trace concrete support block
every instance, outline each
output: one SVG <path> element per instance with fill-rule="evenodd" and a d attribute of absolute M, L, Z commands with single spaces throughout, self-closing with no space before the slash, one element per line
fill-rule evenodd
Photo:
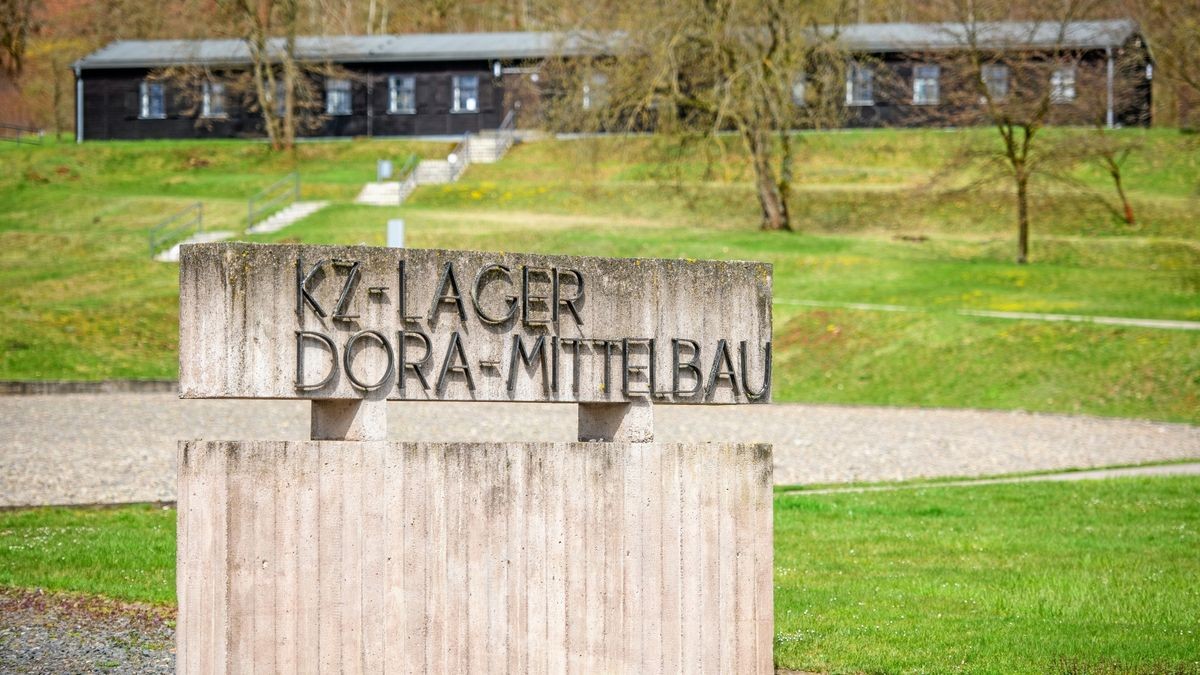
<path fill-rule="evenodd" d="M 646 399 L 621 403 L 579 403 L 578 408 L 578 440 L 582 442 L 592 441 L 613 442 L 652 442 L 654 438 L 653 415 L 653 404 Z"/>
<path fill-rule="evenodd" d="M 318 440 L 374 441 L 386 439 L 387 433 L 386 400 L 352 399 L 333 399 L 312 401 L 311 426 L 311 439 Z"/>
<path fill-rule="evenodd" d="M 178 600 L 177 661 L 179 673 L 274 672 L 622 672 L 771 673 L 773 632 L 772 457 L 767 445 L 626 443 L 424 443 L 304 441 L 186 442 L 179 445 Z"/>

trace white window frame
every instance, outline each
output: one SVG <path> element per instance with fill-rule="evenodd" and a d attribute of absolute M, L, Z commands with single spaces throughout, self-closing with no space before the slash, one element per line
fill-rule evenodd
<path fill-rule="evenodd" d="M 208 118 L 224 118 L 228 117 L 225 105 L 225 87 L 224 83 L 211 81 L 204 81 L 202 85 L 201 117 Z"/>
<path fill-rule="evenodd" d="M 912 87 L 912 104 L 917 105 L 938 105 L 940 101 L 940 66 L 933 64 L 918 64 L 913 66 Z"/>
<path fill-rule="evenodd" d="M 166 119 L 166 91 L 165 84 L 161 82 L 153 82 L 144 80 L 139 83 L 139 119 Z M 151 94 L 157 91 L 158 111 L 154 111 L 151 102 Z"/>
<path fill-rule="evenodd" d="M 1076 88 L 1077 84 L 1076 69 L 1074 65 L 1057 68 L 1050 75 L 1050 99 L 1052 103 L 1061 104 L 1074 102 L 1077 95 Z"/>
<path fill-rule="evenodd" d="M 387 113 L 394 115 L 407 115 L 416 114 L 416 95 L 415 76 L 409 75 L 390 75 L 388 79 L 388 102 Z M 410 98 L 408 106 L 402 106 L 400 94 L 406 90 Z"/>
<path fill-rule="evenodd" d="M 451 113 L 479 113 L 479 82 L 480 78 L 476 75 L 454 75 L 452 79 L 452 102 Z"/>
<path fill-rule="evenodd" d="M 790 94 L 793 105 L 804 108 L 807 104 L 807 73 L 800 73 L 795 76 L 792 82 L 791 90 Z"/>
<path fill-rule="evenodd" d="M 589 110 L 594 107 L 603 108 L 607 101 L 607 96 L 608 76 L 602 73 L 593 73 L 588 80 L 583 84 L 581 106 L 585 110 Z"/>
<path fill-rule="evenodd" d="M 1010 68 L 1004 64 L 985 64 L 981 66 L 980 77 L 983 85 L 989 96 L 994 100 L 1003 100 L 1009 96 L 1011 80 Z"/>
<path fill-rule="evenodd" d="M 874 73 L 872 68 L 866 64 L 851 61 L 847 69 L 846 88 L 846 106 L 871 106 L 875 105 L 874 94 Z"/>
<path fill-rule="evenodd" d="M 325 108 L 326 114 L 332 116 L 347 116 L 353 114 L 352 87 L 350 80 L 342 78 L 328 78 L 325 82 L 326 103 Z"/>

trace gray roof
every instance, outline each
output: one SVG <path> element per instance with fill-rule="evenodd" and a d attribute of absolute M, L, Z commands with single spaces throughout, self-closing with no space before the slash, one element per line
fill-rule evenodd
<path fill-rule="evenodd" d="M 503 33 L 463 33 L 357 36 L 297 37 L 296 53 L 300 60 L 339 62 L 487 60 L 491 59 L 514 60 L 544 58 L 554 55 L 572 55 L 587 50 L 593 41 L 582 35 L 546 32 L 507 32 Z M 162 67 L 176 65 L 228 65 L 248 63 L 250 59 L 246 41 L 238 39 L 207 39 L 203 40 L 123 40 L 114 42 L 80 59 L 75 65 L 82 69 Z M 271 51 L 283 52 L 283 39 L 273 39 L 268 46 Z"/>
<path fill-rule="evenodd" d="M 1077 21 L 1064 24 L 1057 22 L 980 22 L 974 26 L 977 45 L 989 49 L 1007 49 L 1032 48 L 1097 49 L 1124 45 L 1137 31 L 1136 22 L 1124 20 Z M 849 51 L 875 53 L 955 49 L 966 45 L 967 30 L 962 23 L 882 23 L 878 24 L 851 24 L 841 28 L 839 38 Z"/>
<path fill-rule="evenodd" d="M 508 32 L 500 33 L 461 33 L 361 36 L 297 37 L 297 55 L 301 60 L 338 63 L 473 60 L 521 60 L 590 53 L 611 53 L 621 34 L 600 35 L 576 33 L 535 32 Z M 249 63 L 247 42 L 237 39 L 211 40 L 118 40 L 80 59 L 75 65 L 81 69 L 122 68 L 149 68 L 182 65 L 220 66 Z M 989 48 L 1100 48 L 1121 46 L 1138 31 L 1135 23 L 1129 20 L 1078 21 L 1067 24 L 1060 42 L 1060 23 L 1007 22 L 981 23 L 976 26 L 979 44 Z M 849 51 L 871 53 L 950 49 L 965 45 L 965 32 L 961 23 L 885 23 L 881 24 L 852 24 L 840 28 L 839 38 Z M 282 52 L 283 39 L 272 39 L 269 49 Z"/>

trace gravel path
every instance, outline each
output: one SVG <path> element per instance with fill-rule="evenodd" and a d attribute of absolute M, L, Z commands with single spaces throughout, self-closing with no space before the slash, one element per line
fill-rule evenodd
<path fill-rule="evenodd" d="M 984 310 L 959 309 L 952 311 L 957 315 L 999 319 L 1029 321 L 1090 323 L 1095 324 L 1173 330 L 1200 331 L 1200 321 L 1082 315 Z M 774 303 L 812 307 L 827 307 L 871 311 L 921 313 L 929 312 L 930 308 L 883 304 L 827 302 L 823 301 L 775 298 Z"/>
<path fill-rule="evenodd" d="M 799 488 L 786 494 L 806 495 L 833 494 L 929 489 L 951 487 L 966 487 L 1005 484 L 1039 482 L 1072 482 L 1127 477 L 1194 476 L 1200 475 L 1200 462 L 1161 464 L 1028 475 L 1000 478 L 990 478 L 949 481 L 907 483 L 810 489 Z"/>
<path fill-rule="evenodd" d="M 898 480 L 926 477 L 970 476 L 1183 459 L 1200 459 L 1200 426 L 1012 412 L 775 404 L 770 406 L 663 406 L 656 410 L 656 436 L 663 441 L 706 440 L 768 441 L 775 445 L 776 484 Z M 292 401 L 182 401 L 167 393 L 0 396 L 0 506 L 174 500 L 176 438 L 237 439 L 305 439 L 308 433 L 308 403 Z M 426 440 L 565 440 L 575 438 L 575 407 L 553 404 L 392 403 L 389 407 L 389 428 L 393 439 Z"/>
<path fill-rule="evenodd" d="M 105 599 L 0 588 L 0 673 L 164 673 L 174 673 L 174 609 L 124 603 Z"/>

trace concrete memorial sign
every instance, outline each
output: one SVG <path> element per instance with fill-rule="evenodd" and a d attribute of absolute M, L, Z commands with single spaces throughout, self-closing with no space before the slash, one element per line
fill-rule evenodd
<path fill-rule="evenodd" d="M 180 392 L 183 398 L 269 398 L 313 400 L 311 441 L 184 441 L 179 449 L 178 672 L 276 671 L 429 672 L 771 672 L 773 635 L 771 449 L 764 444 L 654 444 L 652 406 L 660 404 L 762 404 L 771 401 L 771 268 L 759 263 L 596 258 L 387 248 L 203 243 L 181 249 Z M 410 443 L 385 441 L 387 400 L 549 401 L 579 404 L 579 442 L 543 443 Z"/>

